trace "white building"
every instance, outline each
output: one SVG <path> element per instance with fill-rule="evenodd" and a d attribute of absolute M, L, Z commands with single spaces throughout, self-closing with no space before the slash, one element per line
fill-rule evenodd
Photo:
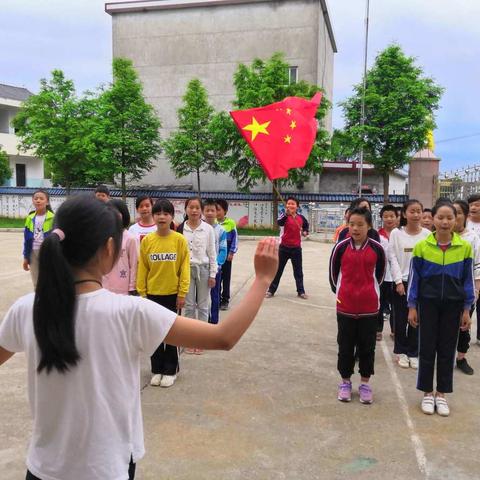
<path fill-rule="evenodd" d="M 43 161 L 34 156 L 33 152 L 18 152 L 19 139 L 15 134 L 12 121 L 21 106 L 22 102 L 33 94 L 25 88 L 0 84 L 0 148 L 8 153 L 10 166 L 12 170 L 13 175 L 11 179 L 7 181 L 6 186 L 16 186 L 39 187 L 44 185 L 44 172 Z"/>

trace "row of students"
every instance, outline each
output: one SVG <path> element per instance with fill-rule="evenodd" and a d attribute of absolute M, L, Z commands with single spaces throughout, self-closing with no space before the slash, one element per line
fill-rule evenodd
<path fill-rule="evenodd" d="M 220 324 L 214 325 L 183 317 L 156 303 L 137 296 L 119 295 L 102 288 L 102 278 L 110 272 L 120 252 L 124 229 L 117 210 L 87 195 L 68 198 L 57 211 L 54 231 L 44 239 L 39 258 L 40 267 L 36 292 L 22 297 L 15 302 L 0 325 L 0 366 L 17 352 L 25 352 L 27 357 L 29 398 L 33 420 L 33 431 L 27 458 L 28 478 L 36 480 L 54 479 L 103 480 L 135 477 L 135 464 L 144 456 L 144 447 L 140 392 L 140 359 L 142 354 L 152 355 L 162 342 L 176 346 L 211 349 L 231 349 L 252 323 L 264 298 L 264 294 L 278 268 L 278 247 L 275 239 L 264 239 L 258 245 L 254 260 L 255 280 L 245 296 Z M 53 303 L 52 298 L 63 300 Z"/>

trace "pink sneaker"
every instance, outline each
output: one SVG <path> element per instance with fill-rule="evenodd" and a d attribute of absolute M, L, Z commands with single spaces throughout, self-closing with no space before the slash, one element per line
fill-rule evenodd
<path fill-rule="evenodd" d="M 338 392 L 337 397 L 339 401 L 346 402 L 350 402 L 351 400 L 352 386 L 351 382 L 342 382 L 338 387 Z"/>
<path fill-rule="evenodd" d="M 363 404 L 371 404 L 373 401 L 373 393 L 371 387 L 367 384 L 361 384 L 359 387 L 360 402 Z"/>

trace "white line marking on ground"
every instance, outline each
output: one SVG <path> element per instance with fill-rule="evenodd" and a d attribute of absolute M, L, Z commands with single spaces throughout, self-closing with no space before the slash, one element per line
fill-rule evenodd
<path fill-rule="evenodd" d="M 418 466 L 421 473 L 425 475 L 426 479 L 430 478 L 430 474 L 428 468 L 426 454 L 424 446 L 420 438 L 415 429 L 414 423 L 409 411 L 408 404 L 404 391 L 397 373 L 390 353 L 385 341 L 381 340 L 381 344 L 382 350 L 394 387 L 410 433 L 410 438 L 413 445 Z"/>
<path fill-rule="evenodd" d="M 336 310 L 336 306 L 330 306 L 318 305 L 314 304 L 303 301 L 292 300 L 294 299 L 283 298 L 283 300 L 296 304 L 304 306 L 311 307 L 324 310 L 324 309 L 331 310 Z"/>

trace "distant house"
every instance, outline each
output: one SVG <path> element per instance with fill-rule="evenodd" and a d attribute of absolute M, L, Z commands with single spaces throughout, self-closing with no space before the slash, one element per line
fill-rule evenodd
<path fill-rule="evenodd" d="M 12 121 L 22 104 L 32 93 L 25 88 L 2 84 L 0 84 L 0 147 L 8 154 L 13 176 L 6 184 L 8 186 L 16 186 L 39 187 L 44 185 L 44 170 L 43 161 L 38 158 L 31 152 L 18 152 L 18 146 L 19 140 L 12 125 Z"/>

